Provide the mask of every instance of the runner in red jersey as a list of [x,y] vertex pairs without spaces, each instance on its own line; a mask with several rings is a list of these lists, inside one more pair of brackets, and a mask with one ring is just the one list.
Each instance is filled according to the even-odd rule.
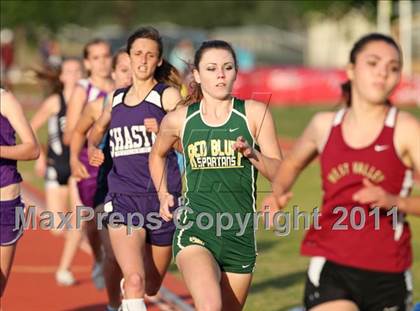
[[347,107],[335,113],[327,112],[316,114],[299,140],[280,166],[273,184],[273,195],[266,199],[264,206],[269,206],[271,211],[284,207],[290,197],[289,191],[295,179],[308,163],[318,155],[320,159],[323,191],[323,206],[317,222],[307,233],[301,247],[302,255],[311,256],[305,290],[304,304],[308,310],[408,310],[411,298],[412,284],[409,271],[412,261],[409,224],[405,221],[405,214],[420,214],[420,197],[408,198],[413,181],[413,170],[420,171],[420,125],[417,119],[407,113],[399,111],[386,99],[400,81],[402,62],[401,50],[392,38],[379,34],[369,34],[358,41],[352,49],[347,72],[349,80],[343,87]]

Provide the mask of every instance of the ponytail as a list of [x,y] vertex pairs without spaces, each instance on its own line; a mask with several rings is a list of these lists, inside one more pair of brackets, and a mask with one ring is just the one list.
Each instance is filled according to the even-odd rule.
[[33,69],[37,78],[41,80],[43,80],[47,82],[49,86],[49,88],[52,94],[60,94],[63,90],[64,86],[62,82],[61,82],[59,78],[61,73],[61,67],[57,69],[56,67],[47,67],[42,70],[37,69]]
[[348,80],[346,82],[341,84],[341,88],[342,96],[345,106],[349,108],[350,107],[351,107],[352,100],[351,93],[352,89],[351,82],[352,81]]
[[182,86],[182,79],[177,69],[167,61],[166,60],[162,58],[162,62],[161,66],[157,67],[155,71],[154,78],[159,82],[161,82],[167,84],[180,90]]
[[189,86],[188,94],[185,98],[180,101],[179,105],[184,106],[188,106],[194,103],[196,103],[201,101],[203,97],[203,95],[200,84],[194,81],[192,81]]

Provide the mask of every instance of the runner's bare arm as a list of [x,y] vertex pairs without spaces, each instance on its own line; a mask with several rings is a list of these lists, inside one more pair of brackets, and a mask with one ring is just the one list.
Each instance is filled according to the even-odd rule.
[[160,129],[155,142],[153,145],[149,158],[149,167],[152,179],[159,196],[160,204],[160,213],[162,218],[166,221],[170,220],[173,217],[169,211],[169,207],[173,206],[174,202],[173,203],[174,198],[168,192],[166,175],[165,171],[166,157],[167,153],[171,150],[174,144],[179,138],[182,124],[186,114],[186,108],[168,113],[161,122]]
[[65,145],[70,145],[72,133],[82,112],[84,104],[86,103],[87,97],[86,91],[81,85],[77,85],[71,96],[67,107],[66,120],[66,124],[63,136],[63,141]]
[[70,155],[71,159],[78,158],[81,151],[86,141],[86,136],[89,130],[95,122],[94,115],[95,114],[94,110],[93,102],[84,108],[82,113],[73,131],[70,146]]
[[185,119],[185,111],[180,110],[169,113],[164,117],[160,125],[160,130],[154,143],[149,158],[149,166],[152,179],[158,192],[167,193],[166,175],[164,172],[166,157],[167,153],[171,150],[174,143],[178,140],[180,136],[181,124],[180,120]]
[[89,130],[95,122],[95,118],[98,114],[95,105],[102,105],[102,101],[93,101],[83,109],[83,111],[73,131],[70,146],[70,164],[73,177],[74,176],[77,178],[85,178],[89,177],[89,175],[86,168],[83,164],[79,159],[80,153],[87,140],[86,136]]
[[[403,146],[405,145],[405,149],[408,156],[409,160],[407,164],[412,167],[417,175],[420,175],[420,123],[417,119],[407,113],[405,117],[403,113],[400,117],[404,118],[403,122],[398,122],[405,128],[401,128],[400,132],[402,137],[403,142]],[[406,213],[415,215],[420,216],[420,196],[412,196],[414,197],[405,198],[399,197],[396,205],[401,211]],[[398,133],[397,131],[396,135],[398,140]],[[408,132],[411,135],[407,135]]]
[[[42,127],[47,121],[50,117],[58,113],[60,108],[60,98],[58,94],[54,94],[45,99],[45,100],[32,118],[30,122],[32,128],[36,136],[38,129]],[[47,164],[47,158],[43,148],[40,148],[40,155],[36,162],[35,166],[35,170],[38,176],[44,176]]]
[[175,110],[178,104],[181,100],[181,96],[179,90],[173,87],[168,87],[170,88],[165,89],[162,95],[162,103],[164,110],[168,112],[171,111]]
[[33,160],[39,157],[40,149],[36,138],[18,100],[9,92],[3,91],[1,94],[1,98],[0,113],[8,119],[11,125],[21,139],[21,143],[14,146],[0,146],[0,156],[3,158],[15,160]]
[[58,113],[60,104],[59,101],[59,95],[55,94],[50,96],[42,103],[40,107],[32,118],[30,122],[32,128],[35,133],[38,129],[42,127],[43,123],[44,125],[50,117],[55,114]]
[[282,158],[280,147],[278,143],[274,121],[267,106],[259,102],[250,100],[246,102],[246,113],[251,132],[260,148],[260,152],[250,146],[243,138],[239,137],[233,147],[244,154],[258,170],[263,175],[270,180],[274,179],[274,174]]
[[272,184],[273,194],[275,198],[271,204],[275,205],[276,209],[284,207],[290,197],[288,193],[300,172],[316,157],[327,139],[332,120],[334,114],[329,112],[323,112],[315,115],[310,122],[299,139],[297,140],[292,149],[283,160],[279,166]]
[[105,108],[104,108],[100,117],[96,121],[93,125],[88,137],[88,144],[95,147],[99,146],[108,128],[111,118],[112,105],[111,104],[107,104]]

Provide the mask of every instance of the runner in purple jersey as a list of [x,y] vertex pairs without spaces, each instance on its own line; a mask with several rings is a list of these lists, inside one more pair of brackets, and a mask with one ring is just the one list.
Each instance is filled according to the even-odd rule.
[[[127,51],[130,57],[133,74],[133,86],[118,90],[114,93],[112,106],[105,110],[95,126],[94,132],[90,136],[92,143],[98,146],[105,131],[109,128],[111,155],[113,159],[113,167],[108,177],[109,192],[105,201],[105,211],[109,213],[107,219],[111,242],[118,262],[123,272],[124,280],[123,284],[124,296],[121,310],[145,310],[144,295],[155,295],[159,289],[171,259],[171,244],[175,225],[171,222],[164,222],[159,216],[159,201],[151,179],[148,164],[149,153],[154,142],[159,123],[167,112],[174,109],[181,98],[179,93],[180,79],[175,69],[162,58],[162,42],[158,31],[150,27],[138,29],[127,41]],[[181,180],[176,156],[173,151],[167,158],[168,178],[171,182],[170,190],[177,198],[181,191]],[[142,227],[139,231],[130,227],[130,214],[132,218],[132,225]],[[127,234],[129,229],[133,229],[132,234]],[[114,226],[117,222],[121,226]]]
[[[82,203],[86,206],[90,207],[94,207],[93,201],[96,188],[96,180],[98,172],[98,168],[90,165],[88,158],[87,145],[83,144],[81,150],[78,144],[78,140],[75,140],[73,135],[70,146],[71,150],[71,165],[73,174],[80,179],[77,184]],[[92,82],[88,80],[81,80],[78,84],[84,88],[87,95],[87,100],[86,105],[93,101],[106,97],[107,93],[93,86]],[[77,149],[73,147],[77,145]]]
[[[107,311],[116,311],[121,303],[121,295],[119,282],[122,277],[122,273],[115,258],[109,238],[108,230],[104,229],[99,230],[104,253],[103,266],[103,270],[108,297]],[[93,127],[95,122],[101,115],[106,106],[112,104],[112,93],[103,98],[100,98],[92,102],[84,108],[82,116],[78,122],[72,138],[72,147],[76,147],[81,148],[85,142],[86,135]],[[108,191],[107,176],[112,166],[112,161],[109,150],[109,145],[106,137],[101,144],[101,149],[90,147],[89,152],[93,152],[104,161],[98,171],[97,186],[94,203],[95,213],[103,213],[103,204]],[[132,84],[132,78],[130,60],[125,48],[117,51],[114,55],[112,61],[112,73],[111,75],[117,89],[126,87]],[[74,144],[78,141],[78,147]]]
[[93,207],[93,198],[96,187],[96,179],[98,168],[89,165],[86,144],[80,151],[80,148],[72,148],[72,145],[79,145],[71,142],[74,129],[82,113],[84,106],[97,99],[106,96],[107,93],[112,91],[113,87],[113,83],[110,79],[111,67],[111,53],[109,44],[105,41],[97,39],[88,43],[84,49],[84,65],[89,74],[89,78],[84,80],[80,80],[70,99],[69,105],[66,116],[67,120],[64,135],[64,143],[70,144],[71,152],[71,163],[72,175],[80,179],[78,183],[79,192],[82,202],[86,206]]
[[[3,295],[13,260],[17,241],[23,233],[22,221],[16,222],[16,213],[23,211],[24,205],[20,196],[20,182],[23,180],[17,170],[17,160],[33,160],[38,158],[40,150],[34,134],[30,126],[18,101],[12,94],[0,89],[0,164],[0,267],[0,298]],[[16,146],[15,133],[19,135],[21,143]]]
[[[81,81],[76,87],[70,99],[66,116],[67,120],[63,140],[65,144],[70,144],[70,162],[72,175],[78,179],[78,188],[80,197],[84,206],[93,208],[93,201],[97,186],[96,181],[98,169],[88,164],[87,146],[81,150],[73,147],[79,143],[73,141],[73,137],[76,141],[79,137],[72,135],[75,127],[82,113],[84,106],[96,99],[103,97],[114,88],[112,80],[110,79],[111,67],[111,52],[109,44],[105,40],[95,39],[86,45],[83,52],[84,60],[84,65],[89,74],[89,79]],[[95,260],[92,275],[94,283],[97,288],[102,288],[105,286],[102,274],[102,252],[100,239],[95,220],[87,222],[87,236],[93,252]]]
[[[166,113],[162,104],[162,95],[169,85],[162,83],[157,83],[154,86],[142,101],[137,104],[132,106],[123,102],[130,88],[122,89],[117,90],[114,94],[109,131],[110,139],[111,155],[113,159],[114,165],[108,177],[108,183],[112,193],[116,193],[132,195],[137,195],[140,193],[156,193],[155,187],[151,181],[148,166],[147,168],[149,154],[156,137],[155,133],[147,130],[145,123],[145,119],[154,118],[159,124]],[[168,161],[167,170],[170,192],[177,193],[181,192],[180,186],[181,182],[176,153],[173,151],[168,154],[167,161]]]
[[[77,185],[80,197],[82,202],[85,206],[94,208],[94,196],[97,186],[96,181],[98,172],[98,168],[89,164],[87,146],[85,142],[86,137],[81,137],[75,134],[79,133],[74,128],[70,145],[70,160],[72,175],[78,180]],[[103,101],[107,95],[107,93],[94,87],[89,80],[82,80],[77,84],[85,89],[88,100],[84,108],[91,104],[97,100]],[[83,109],[82,112],[87,110]],[[78,120],[80,121],[81,117]]]

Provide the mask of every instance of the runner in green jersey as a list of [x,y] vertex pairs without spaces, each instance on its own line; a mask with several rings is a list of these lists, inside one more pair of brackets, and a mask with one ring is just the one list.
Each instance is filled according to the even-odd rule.
[[215,40],[204,42],[196,52],[193,72],[197,87],[194,93],[186,101],[188,105],[168,114],[163,121],[149,160],[151,175],[158,191],[161,205],[160,214],[167,221],[173,218],[171,207],[175,204],[174,199],[168,192],[164,171],[166,154],[178,139],[181,143],[185,157],[186,207],[177,216],[177,228],[173,241],[173,249],[176,262],[191,293],[197,310],[241,310],[245,302],[252,277],[256,256],[253,215],[255,211],[257,170],[271,180],[281,159],[281,153],[277,141],[274,123],[266,105],[255,101],[245,101],[232,97],[231,93],[237,72],[236,56],[231,46],[227,42]]

